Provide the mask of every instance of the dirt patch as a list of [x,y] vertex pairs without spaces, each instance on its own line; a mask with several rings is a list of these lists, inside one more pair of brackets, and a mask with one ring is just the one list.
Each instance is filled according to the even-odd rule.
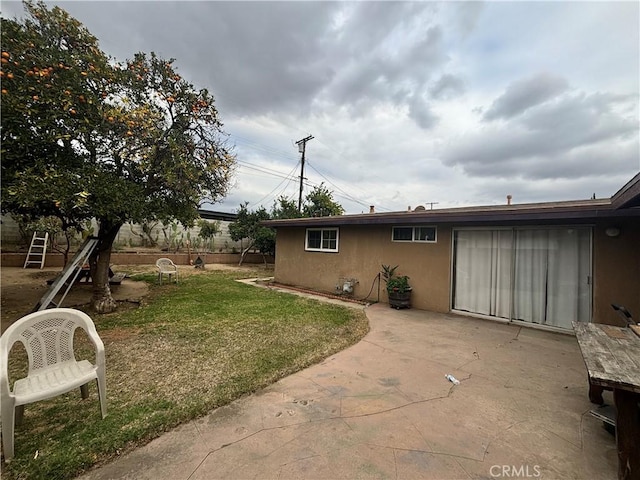
[[[14,321],[31,312],[50,287],[46,281],[56,277],[60,272],[61,268],[27,269],[16,267],[1,267],[0,272],[0,327],[2,332]],[[135,281],[129,278],[125,278],[120,285],[111,285],[112,296],[119,303],[121,308],[127,305],[138,305],[149,293],[149,287],[145,282]],[[71,308],[78,308],[89,307],[92,295],[92,284],[76,283],[68,293],[61,306]],[[206,270],[198,269],[187,265],[178,267],[179,278],[200,274],[213,270],[246,270],[250,273],[251,269],[231,265],[207,265]],[[153,273],[157,271],[154,265],[112,265],[113,272],[123,272],[130,276],[143,273]]]
[[[31,312],[50,287],[46,282],[57,276],[61,272],[60,268],[47,268],[40,270],[26,269],[11,267],[3,267],[0,272],[0,306],[2,331],[17,319]],[[111,285],[113,299],[119,302],[130,302],[139,303],[149,292],[148,284],[125,278],[120,285]],[[92,284],[76,283],[71,289],[65,298],[61,306],[71,308],[80,308],[89,304],[92,296]]]

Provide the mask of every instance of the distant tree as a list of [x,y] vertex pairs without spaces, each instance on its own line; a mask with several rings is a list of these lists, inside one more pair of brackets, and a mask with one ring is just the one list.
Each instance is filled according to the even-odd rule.
[[263,206],[253,212],[248,209],[248,202],[241,204],[237,213],[238,217],[235,221],[229,224],[229,232],[232,240],[239,241],[244,239],[248,239],[248,244],[242,251],[239,263],[241,266],[247,253],[252,249],[258,249],[262,254],[266,265],[266,259],[265,255],[274,253],[275,243],[275,233],[271,228],[262,226],[260,223],[265,220],[270,220],[270,215]]
[[342,215],[344,211],[343,207],[338,203],[333,200],[333,193],[325,187],[323,183],[322,183],[306,195],[303,210],[303,217],[316,217]]
[[88,219],[97,218],[99,243],[90,260],[94,289],[92,305],[99,312],[109,312],[116,308],[108,283],[108,273],[112,244],[121,226],[127,222],[179,221],[187,227],[198,217],[197,209],[203,200],[214,202],[226,194],[235,159],[226,146],[213,97],[205,90],[197,90],[177,74],[170,61],[141,53],[125,63],[116,63],[99,49],[97,39],[78,21],[57,6],[49,10],[44,3],[24,2],[28,17],[23,22],[2,18],[2,144],[1,189],[2,211],[37,217],[56,216],[68,228],[80,229]]
[[211,222],[201,218],[198,222],[198,226],[200,227],[199,236],[201,238],[207,243],[209,248],[213,250],[213,245],[214,237],[221,232],[220,222],[218,221]]
[[275,230],[261,225],[263,221],[273,219],[282,219],[318,216],[341,215],[344,211],[341,205],[335,202],[330,191],[322,184],[315,188],[306,196],[303,211],[299,213],[296,203],[283,196],[279,197],[274,203],[269,214],[263,206],[253,212],[248,209],[248,202],[240,205],[237,220],[229,225],[229,231],[233,241],[248,240],[247,248],[243,248],[239,264],[242,264],[247,253],[252,249],[257,249],[262,253],[266,263],[265,255],[275,255]]
[[297,206],[295,202],[281,195],[276,202],[275,200],[271,211],[271,219],[281,219],[298,218],[303,216],[298,210]]

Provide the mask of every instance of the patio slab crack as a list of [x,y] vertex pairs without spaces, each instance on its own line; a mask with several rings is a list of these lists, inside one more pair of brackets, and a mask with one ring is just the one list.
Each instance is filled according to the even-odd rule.
[[[363,418],[376,416],[403,409],[411,406],[423,404],[438,400],[449,398],[454,390],[453,384],[449,389],[447,395],[441,395],[436,397],[408,402],[404,404],[374,412],[358,414],[348,415],[330,416],[323,419],[315,419],[304,422],[298,422],[285,425],[270,427],[263,427],[249,434],[230,442],[224,444],[217,448],[210,450],[187,478],[190,479],[200,468],[210,456],[226,448],[243,442],[246,440],[265,432],[274,431],[300,426],[337,420],[342,421],[349,419]],[[276,449],[265,456],[270,456]],[[440,455],[448,455],[445,453],[437,453]],[[348,396],[340,398],[351,398],[353,398]],[[293,440],[291,440],[285,443],[289,443]]]

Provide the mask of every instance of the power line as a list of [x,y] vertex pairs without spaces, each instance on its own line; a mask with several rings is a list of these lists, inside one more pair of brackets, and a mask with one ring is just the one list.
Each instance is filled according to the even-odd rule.
[[[340,187],[323,174],[312,165],[311,162],[308,162],[309,166],[324,179],[332,186],[337,190],[342,193],[342,197],[366,207],[370,207],[370,203],[368,204],[358,199]],[[384,210],[390,211],[392,210],[379,206],[378,207],[379,209]]]
[[[332,194],[336,196],[359,204],[365,207],[366,207],[370,206],[366,203],[353,197],[345,195],[340,193],[332,192]],[[307,180],[304,182],[305,186],[315,188],[321,186],[321,184]]]
[[[304,156],[296,165],[295,169],[297,165],[302,163],[300,179],[300,185],[298,201],[301,209],[304,166],[305,162],[332,187],[342,193],[340,194],[334,191],[335,195],[363,206],[368,207],[369,205],[356,197],[342,188],[312,165],[306,158],[304,152],[306,146],[306,142],[316,137],[310,136],[295,143],[298,145],[300,153]],[[271,146],[259,143],[237,135],[230,135],[241,141],[246,148],[252,149],[260,153],[276,156],[289,160],[295,158],[289,153]],[[291,173],[287,174],[245,161],[237,160],[240,165],[253,170],[283,179],[274,190],[278,188],[287,180],[289,180],[281,191],[284,192],[291,182]],[[338,155],[343,155],[325,143],[319,140],[322,145]],[[379,205],[376,207],[380,210],[392,211],[392,210]],[[364,197],[368,197],[369,194],[360,189]],[[264,198],[254,204],[260,203]]]
[[298,164],[296,164],[293,169],[289,172],[288,176],[281,181],[276,187],[258,201],[251,205],[250,208],[251,208],[259,204],[272,195],[272,193],[276,191],[285,181],[289,180],[289,182],[294,178],[292,175],[297,168]]
[[[343,153],[338,151],[330,146],[326,143],[319,139],[318,138],[318,142],[328,149],[335,153],[342,158],[344,155]],[[369,171],[369,175],[380,180],[384,182],[386,182],[386,180],[376,175],[372,175]],[[392,211],[394,210],[390,209],[382,207],[376,207],[382,210]],[[361,189],[358,189],[366,196],[370,195],[368,193]],[[328,183],[329,182],[331,181],[327,179]]]
[[247,147],[263,153],[267,153],[273,155],[279,156],[291,160],[296,160],[296,157],[289,152],[283,151],[269,145],[262,144],[236,135],[230,135],[242,142]]
[[257,171],[263,173],[273,176],[286,179],[290,176],[289,175],[279,171],[266,168],[267,167],[261,167],[257,165],[249,163],[250,162],[237,161],[240,165],[242,167]]

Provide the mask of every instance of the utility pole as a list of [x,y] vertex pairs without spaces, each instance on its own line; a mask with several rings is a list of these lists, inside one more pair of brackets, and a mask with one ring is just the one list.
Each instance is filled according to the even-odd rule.
[[296,142],[299,148],[299,152],[301,153],[301,165],[300,182],[299,193],[298,208],[299,212],[301,212],[303,185],[304,174],[305,156],[306,143],[314,138],[314,137],[310,135]]

